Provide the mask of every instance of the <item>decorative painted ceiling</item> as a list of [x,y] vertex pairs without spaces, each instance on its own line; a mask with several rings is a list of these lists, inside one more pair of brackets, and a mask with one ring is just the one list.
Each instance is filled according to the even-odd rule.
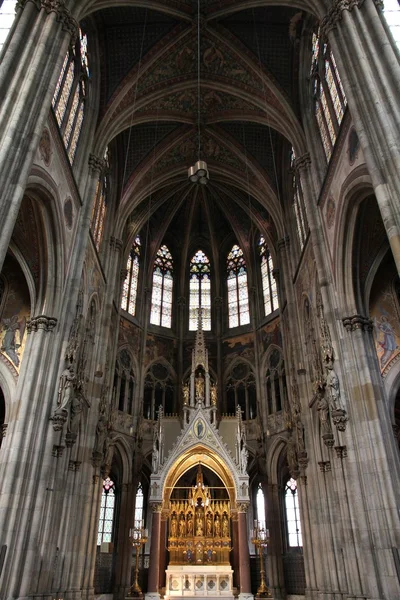
[[[173,0],[152,4],[156,11],[141,7],[115,6],[94,12],[85,18],[84,23],[93,36],[97,36],[100,62],[100,108],[97,133],[99,154],[109,145],[111,160],[116,157],[120,193],[118,211],[119,227],[132,235],[147,223],[161,237],[181,237],[184,230],[193,239],[201,239],[212,248],[230,237],[245,243],[254,230],[261,231],[274,243],[283,230],[282,196],[288,173],[287,159],[292,144],[301,153],[304,137],[298,118],[298,74],[299,38],[305,13],[296,8],[280,7],[263,7],[235,10],[240,3],[233,4],[227,0],[201,1],[200,36],[200,95],[198,91],[198,39],[197,2]],[[205,190],[188,183],[187,170],[199,157],[198,141],[198,117],[200,108],[200,156],[208,162],[211,180]]]

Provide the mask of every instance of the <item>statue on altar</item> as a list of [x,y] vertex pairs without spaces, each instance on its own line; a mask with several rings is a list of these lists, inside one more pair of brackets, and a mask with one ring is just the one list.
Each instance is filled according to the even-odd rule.
[[196,536],[203,536],[203,520],[202,516],[200,512],[198,512],[196,519]]
[[206,521],[206,535],[209,537],[213,536],[212,535],[212,520],[210,512],[207,516]]
[[200,373],[195,379],[195,395],[196,401],[204,401],[205,395],[205,382],[203,377]]
[[214,528],[215,536],[219,537],[221,534],[221,523],[218,514],[217,514],[214,525]]

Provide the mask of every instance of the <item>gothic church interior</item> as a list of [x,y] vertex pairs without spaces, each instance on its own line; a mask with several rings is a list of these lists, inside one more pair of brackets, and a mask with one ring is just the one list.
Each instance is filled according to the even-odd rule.
[[188,599],[394,600],[400,597],[399,451],[400,441],[400,59],[398,47],[400,8],[393,0],[257,0],[0,0],[0,255],[0,600]]

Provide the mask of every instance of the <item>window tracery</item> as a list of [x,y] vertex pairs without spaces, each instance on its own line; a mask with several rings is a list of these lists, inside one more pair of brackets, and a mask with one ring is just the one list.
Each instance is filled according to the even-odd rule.
[[287,482],[285,489],[285,506],[288,541],[289,547],[303,547],[301,528],[299,507],[297,485],[296,481],[291,477]]
[[268,413],[270,415],[282,410],[287,399],[287,389],[284,362],[281,352],[276,347],[270,354],[268,360],[265,378],[265,389]]
[[143,521],[144,507],[144,497],[142,485],[140,482],[139,484],[136,495],[135,506],[135,512],[134,517],[135,525],[136,527],[136,524]]
[[15,18],[15,12],[16,0],[3,0],[3,1],[0,7],[0,53],[2,49],[12,25]]
[[109,162],[109,151],[107,147],[104,156],[104,167],[103,172],[99,175],[99,179],[97,184],[90,228],[97,251],[99,251],[103,235],[106,214],[107,210],[108,194],[108,184]]
[[75,46],[70,48],[65,58],[53,97],[52,104],[68,156],[71,164],[73,164],[84,118],[85,108],[85,104],[87,97],[87,84],[89,77],[89,66],[87,44],[87,35],[79,28],[79,35]]
[[238,406],[241,408],[244,420],[254,419],[257,414],[256,389],[256,384],[254,375],[250,367],[247,363],[242,362],[234,365],[227,379],[226,385],[227,403],[227,410],[228,414],[235,414]]
[[166,245],[162,245],[157,253],[153,271],[153,282],[151,308],[150,323],[156,325],[164,327],[171,328],[172,324],[172,302],[173,280],[173,261],[171,253]]
[[143,415],[145,419],[155,420],[160,406],[163,408],[164,414],[172,414],[174,407],[174,382],[171,374],[167,366],[161,363],[154,363],[149,369],[145,378],[144,388]]
[[127,270],[127,275],[124,281],[122,293],[121,308],[134,316],[136,309],[136,303],[139,272],[140,254],[141,244],[140,237],[137,235],[133,244],[128,258],[126,270]]
[[245,261],[242,250],[239,246],[235,244],[229,253],[227,259],[227,277],[228,299],[228,310],[229,328],[232,328],[250,323],[250,317],[247,278],[247,270]]
[[113,535],[113,528],[115,505],[115,484],[108,476],[103,482],[103,487],[101,499],[100,512],[98,527],[97,544],[98,546],[105,542],[111,542]]
[[327,161],[329,162],[347,103],[340,77],[333,54],[328,43],[322,40],[319,31],[312,36],[312,54],[311,77],[313,82],[314,110],[316,119]]
[[277,285],[273,272],[274,268],[272,258],[264,237],[260,235],[259,244],[259,250],[261,261],[261,272],[264,306],[265,316],[267,316],[279,308]]
[[113,388],[114,402],[119,411],[125,412],[133,415],[136,380],[134,371],[132,367],[132,359],[130,353],[125,349],[120,351],[117,357]]
[[207,331],[211,331],[211,278],[210,261],[203,251],[199,249],[190,261],[189,299],[189,330],[193,331],[197,330],[198,324],[198,309],[202,308],[202,328]]

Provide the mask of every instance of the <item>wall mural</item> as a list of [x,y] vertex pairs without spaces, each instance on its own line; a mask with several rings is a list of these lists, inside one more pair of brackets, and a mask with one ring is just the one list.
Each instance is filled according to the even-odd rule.
[[19,373],[21,361],[26,343],[27,329],[26,325],[30,315],[30,297],[28,287],[22,271],[16,259],[7,255],[4,265],[0,282],[0,353],[12,371]]
[[399,300],[400,286],[396,270],[395,264],[390,254],[382,263],[375,278],[371,289],[370,300],[370,315],[374,325],[374,335],[376,350],[382,375],[386,376],[388,372],[400,358],[400,309]]

